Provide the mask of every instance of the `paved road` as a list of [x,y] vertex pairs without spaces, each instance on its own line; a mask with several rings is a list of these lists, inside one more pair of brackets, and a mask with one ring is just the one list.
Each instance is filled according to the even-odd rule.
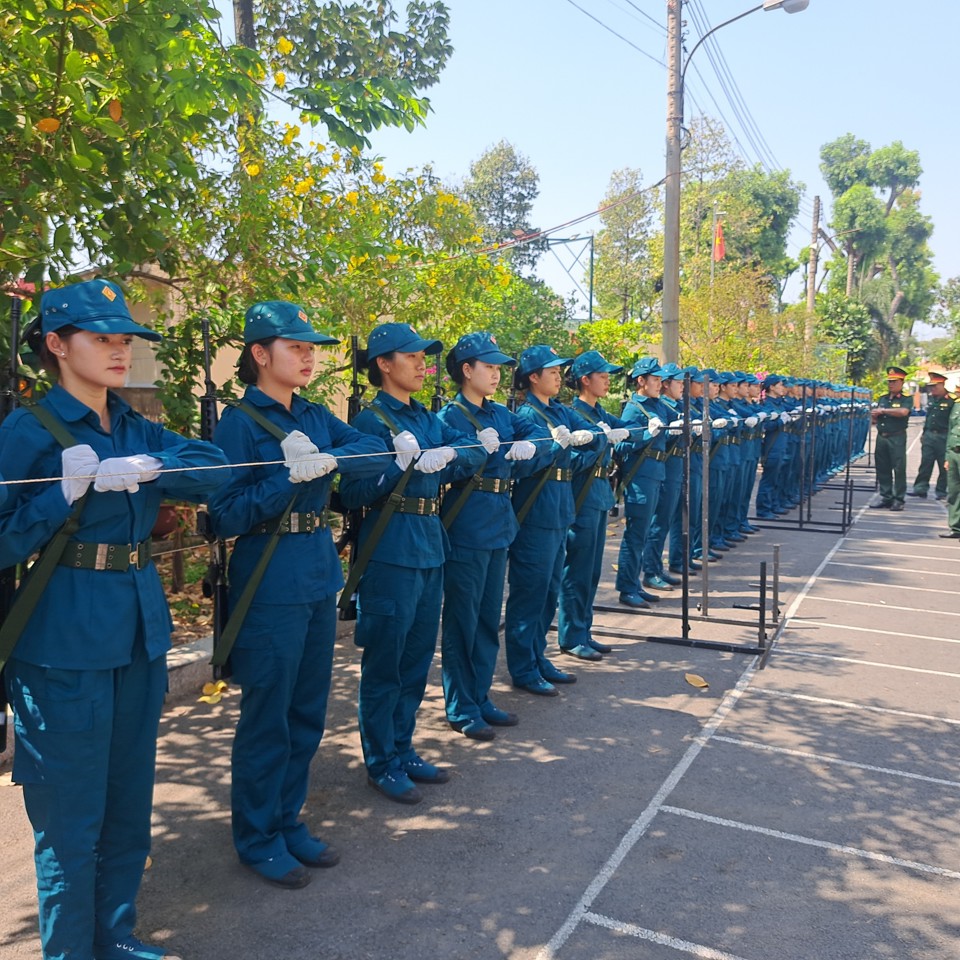
[[[156,799],[154,860],[140,897],[141,935],[174,946],[190,960],[343,960],[437,958],[444,960],[678,960],[948,959],[960,957],[960,923],[955,919],[960,880],[960,778],[954,745],[960,731],[959,543],[935,537],[946,525],[942,503],[911,501],[901,514],[865,509],[872,470],[856,465],[855,523],[848,533],[766,530],[710,568],[713,616],[751,618],[731,605],[754,599],[759,566],[780,544],[785,628],[764,669],[754,655],[645,643],[646,634],[680,635],[677,621],[620,613],[602,616],[602,626],[625,636],[602,664],[575,665],[580,681],[552,701],[519,694],[498,676],[497,701],[522,714],[522,723],[486,745],[468,741],[445,726],[436,674],[418,725],[420,752],[453,767],[451,783],[431,789],[420,807],[398,808],[365,787],[355,723],[358,654],[346,636],[339,647],[329,731],[314,766],[306,820],[344,852],[340,867],[317,873],[308,889],[290,892],[268,887],[237,865],[228,834],[229,752],[238,694],[211,708],[188,696],[171,702],[164,718]],[[17,787],[0,783],[0,959],[38,956],[30,841]],[[749,645],[757,639],[754,625],[694,624],[693,637]],[[814,499],[813,521],[837,522],[839,490],[825,490]],[[704,676],[710,688],[698,691],[683,680],[688,671]],[[919,458],[918,425],[911,425],[911,471]],[[609,559],[614,564],[620,528],[611,524]],[[613,600],[611,568],[600,599]],[[679,609],[672,596],[659,606]]]

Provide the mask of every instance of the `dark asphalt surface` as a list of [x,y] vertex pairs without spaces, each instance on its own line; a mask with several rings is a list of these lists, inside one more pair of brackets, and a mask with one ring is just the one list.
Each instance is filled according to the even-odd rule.
[[[602,614],[597,625],[624,636],[600,664],[563,661],[580,679],[552,701],[513,691],[502,668],[496,682],[496,702],[523,718],[488,744],[469,741],[444,724],[437,666],[418,725],[420,753],[452,767],[450,784],[424,788],[425,802],[409,809],[391,803],[366,787],[356,730],[355,701],[359,656],[347,633],[339,643],[328,734],[314,763],[305,820],[343,853],[339,867],[315,873],[309,888],[288,892],[268,886],[237,864],[229,829],[229,752],[239,693],[212,707],[190,694],[171,700],[163,718],[155,809],[154,852],[140,898],[140,935],[195,960],[344,960],[436,958],[443,960],[667,960],[690,957],[718,960],[953,960],[960,957],[960,778],[956,744],[960,731],[960,542],[936,538],[947,527],[942,503],[910,500],[904,513],[866,510],[873,471],[862,461],[854,466],[856,521],[848,533],[764,530],[711,567],[711,615],[744,619],[744,626],[695,622],[693,637],[747,645],[756,643],[755,615],[732,606],[755,601],[759,566],[779,543],[785,627],[763,670],[756,655],[647,643],[645,634],[680,636],[680,622],[625,613]],[[0,778],[0,959],[39,957],[31,840],[20,797],[8,774]],[[838,522],[839,489],[827,489],[813,499],[813,521]],[[601,602],[614,604],[613,573],[620,527],[613,523]],[[911,424],[910,475],[916,470],[920,424]],[[683,679],[688,671],[703,676],[710,688],[699,691]],[[677,594],[667,594],[660,608],[679,610]]]

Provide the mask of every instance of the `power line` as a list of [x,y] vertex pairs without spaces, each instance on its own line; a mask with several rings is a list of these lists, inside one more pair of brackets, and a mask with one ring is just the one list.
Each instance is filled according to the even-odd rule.
[[572,0],[566,0],[569,3],[582,13],[627,44],[635,50],[662,67],[665,67],[665,63],[647,52],[619,33],[607,24]]

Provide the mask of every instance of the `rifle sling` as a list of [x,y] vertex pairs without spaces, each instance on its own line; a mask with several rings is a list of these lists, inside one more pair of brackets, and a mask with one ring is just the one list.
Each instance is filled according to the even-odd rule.
[[[277,545],[283,527],[290,515],[298,494],[294,493],[280,518],[234,608],[229,614],[221,632],[216,640],[212,658],[210,662],[213,667],[218,668],[225,666],[232,650],[246,614],[259,587]],[[254,407],[242,401],[225,400],[223,401],[241,411],[278,440],[283,440],[288,435],[280,427],[273,423]]]
[[[591,488],[597,476],[596,469],[591,469],[578,495],[575,500],[575,514],[579,514],[580,510],[585,502]],[[579,412],[589,421],[598,426],[602,421],[602,418],[597,418],[583,410]],[[602,451],[598,462],[602,463],[604,452]]]
[[[360,580],[402,497],[415,465],[415,461],[410,461],[393,490],[387,497],[374,526],[355,560],[351,563],[348,577],[337,604],[339,609],[344,610],[350,608],[352,598],[357,589]],[[394,437],[400,432],[398,425],[389,414],[374,402],[361,404],[376,415],[387,427]]]
[[[442,522],[445,529],[449,530],[456,518],[463,508],[470,496],[478,487],[478,482],[481,478],[479,474],[471,477],[461,491],[449,510],[443,517]],[[456,400],[449,401],[458,408],[479,433],[483,428],[481,423],[469,410],[465,405]]]
[[[0,629],[0,671],[9,658],[60,560],[68,542],[79,527],[79,520],[89,492],[89,487],[87,492],[74,502],[71,513],[49,542],[21,582],[20,589]],[[23,403],[63,448],[74,446],[77,442],[57,418],[43,407],[29,403]]]

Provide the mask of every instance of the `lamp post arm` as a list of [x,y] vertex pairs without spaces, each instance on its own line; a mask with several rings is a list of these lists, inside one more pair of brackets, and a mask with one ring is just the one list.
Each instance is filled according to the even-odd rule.
[[762,1],[759,5],[749,9],[740,14],[729,19],[717,25],[712,28],[700,38],[691,50],[687,57],[681,73],[680,82],[681,93],[684,89],[685,75],[688,67],[694,55],[701,45],[713,34],[722,28],[764,8]]

